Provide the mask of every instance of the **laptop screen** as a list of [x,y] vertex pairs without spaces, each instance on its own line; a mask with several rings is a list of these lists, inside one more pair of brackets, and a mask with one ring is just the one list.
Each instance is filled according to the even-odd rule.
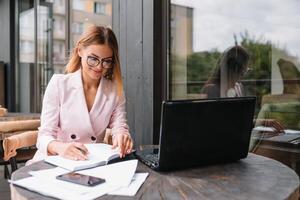
[[253,119],[255,104],[255,97],[241,97],[237,98],[206,99],[198,100],[170,101],[163,102],[161,119],[160,142],[160,166],[171,166],[184,167],[184,165],[192,165],[206,164],[234,160],[240,159],[246,157],[248,152],[251,131],[253,124]]

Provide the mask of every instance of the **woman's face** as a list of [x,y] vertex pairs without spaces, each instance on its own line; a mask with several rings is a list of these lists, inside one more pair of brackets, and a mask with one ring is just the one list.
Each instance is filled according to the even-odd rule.
[[85,47],[79,49],[78,53],[81,58],[82,70],[85,75],[90,78],[94,80],[99,80],[107,71],[108,70],[113,67],[113,53],[111,49],[108,45],[104,44],[102,45],[94,44],[96,45],[92,45]]

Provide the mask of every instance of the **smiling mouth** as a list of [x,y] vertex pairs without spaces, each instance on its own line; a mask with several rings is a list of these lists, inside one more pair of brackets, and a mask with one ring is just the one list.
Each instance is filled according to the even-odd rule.
[[102,71],[98,71],[92,70],[94,72],[98,74],[102,73]]

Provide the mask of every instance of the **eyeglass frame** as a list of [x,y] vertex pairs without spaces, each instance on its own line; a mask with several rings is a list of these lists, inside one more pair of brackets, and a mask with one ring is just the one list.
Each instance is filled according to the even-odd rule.
[[243,76],[244,76],[250,72],[251,70],[252,72],[252,68],[248,67],[247,66],[245,70],[243,70],[242,75]]
[[[97,57],[93,56],[87,56],[86,59],[86,63],[91,67],[97,67],[100,63],[101,65],[101,67],[105,69],[109,69],[113,68],[115,62],[114,61],[113,57],[109,57],[98,59]],[[110,60],[109,61],[111,61],[110,67],[104,67],[103,62],[107,62],[108,60],[105,59],[109,59],[107,58],[113,58]],[[96,65],[92,65],[89,63],[89,59],[93,59],[98,61]]]

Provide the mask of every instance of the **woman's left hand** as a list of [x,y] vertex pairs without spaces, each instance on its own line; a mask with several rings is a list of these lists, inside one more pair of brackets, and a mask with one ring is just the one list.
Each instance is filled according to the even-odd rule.
[[121,134],[116,134],[113,139],[113,144],[112,148],[114,149],[114,148],[118,147],[120,151],[120,158],[121,158],[125,157],[125,153],[126,154],[132,153],[131,152],[133,146],[133,142],[131,138],[128,134],[120,133]]

